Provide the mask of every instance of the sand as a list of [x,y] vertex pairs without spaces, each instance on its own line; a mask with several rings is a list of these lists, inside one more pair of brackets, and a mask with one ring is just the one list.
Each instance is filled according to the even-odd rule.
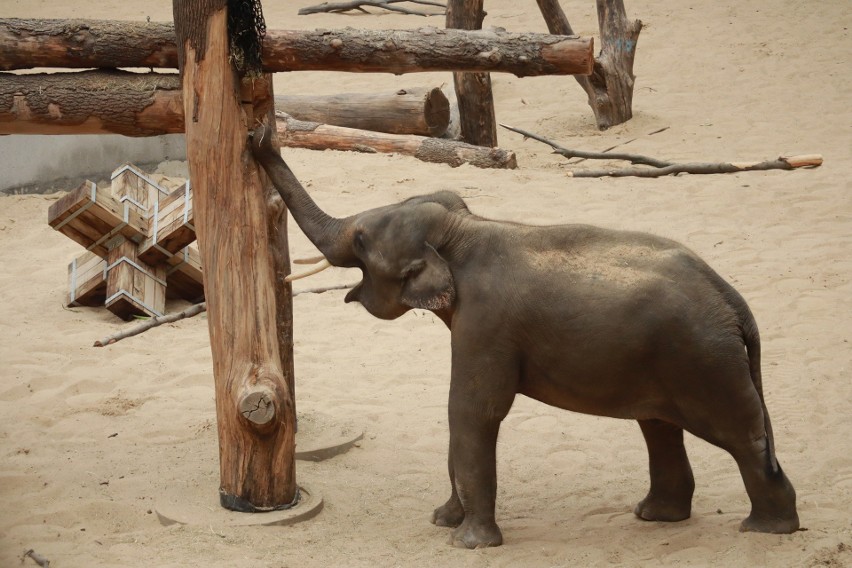
[[[155,511],[158,499],[175,494],[216,496],[218,465],[212,370],[206,317],[195,317],[98,350],[92,341],[129,326],[101,308],[64,308],[67,263],[82,249],[46,224],[47,208],[59,195],[3,197],[0,208],[0,566],[16,566],[23,551],[33,548],[57,566],[304,566],[852,566],[852,320],[852,104],[852,14],[845,0],[812,3],[784,0],[757,3],[695,0],[680,2],[627,2],[630,15],[646,23],[639,39],[633,121],[599,133],[581,90],[572,79],[492,76],[498,119],[576,148],[599,151],[609,147],[683,161],[760,160],[790,154],[821,153],[826,163],[816,170],[642,179],[569,179],[570,164],[543,145],[501,130],[500,146],[518,152],[518,170],[495,171],[427,164],[405,156],[285,150],[287,160],[320,204],[340,216],[442,188],[458,191],[478,215],[537,224],[576,222],[652,232],[686,243],[733,283],[749,302],[762,332],[765,394],[774,425],[778,457],[796,488],[803,531],[790,535],[739,534],[737,527],[750,508],[736,465],[726,453],[688,435],[686,441],[697,483],[691,520],[670,525],[634,519],[632,507],[647,491],[647,457],[640,431],[634,422],[571,414],[519,396],[503,426],[498,447],[498,516],[506,541],[500,548],[470,551],[448,547],[448,530],[428,523],[429,514],[450,494],[446,470],[449,332],[430,312],[412,312],[393,322],[375,320],[357,304],[343,305],[343,292],[298,296],[294,304],[297,395],[300,415],[353,423],[366,434],[356,449],[323,462],[297,462],[298,481],[323,494],[326,507],[315,519],[289,527],[161,526]],[[2,16],[170,20],[172,3],[164,0],[133,4],[112,0],[2,2]],[[449,74],[394,76],[304,73],[276,76],[276,92],[294,94],[379,91],[447,83]],[[405,28],[442,24],[442,19],[387,14],[296,16],[296,8],[312,3],[265,1],[270,28]],[[533,1],[488,0],[486,25],[517,31],[546,31]],[[561,3],[579,34],[597,34],[593,1]],[[296,284],[297,289],[357,281],[357,274],[337,268]],[[290,227],[293,256],[311,256],[315,251],[295,226]]]

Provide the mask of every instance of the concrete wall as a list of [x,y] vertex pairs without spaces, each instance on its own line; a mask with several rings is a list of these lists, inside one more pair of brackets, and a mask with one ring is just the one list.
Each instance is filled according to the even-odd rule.
[[107,178],[112,171],[127,161],[137,165],[158,163],[165,160],[185,160],[185,145],[183,133],[164,136],[145,138],[133,138],[116,135],[70,135],[58,136],[36,135],[18,135],[0,136],[0,193],[41,193],[64,189],[72,189],[86,178],[96,181]]

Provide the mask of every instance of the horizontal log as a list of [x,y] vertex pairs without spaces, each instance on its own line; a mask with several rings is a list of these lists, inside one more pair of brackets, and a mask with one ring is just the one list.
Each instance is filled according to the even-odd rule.
[[[298,71],[336,71],[404,74],[414,72],[454,71],[511,73],[519,77],[542,75],[589,75],[593,68],[593,38],[485,30],[473,31],[425,27],[412,30],[359,30],[350,28],[335,30],[269,30],[264,41],[263,52],[264,72]],[[40,20],[0,18],[0,70],[48,67],[67,68],[178,67],[173,24],[90,20]]]
[[374,153],[398,153],[411,156],[426,162],[445,163],[455,167],[468,163],[481,168],[513,169],[517,167],[515,152],[495,148],[475,146],[458,141],[412,135],[395,135],[321,124],[297,120],[282,113],[276,113],[279,139],[282,146],[322,150],[328,149]]
[[0,73],[0,134],[119,134],[136,137],[184,132],[184,124],[180,78],[177,74],[135,73],[113,70],[100,70],[69,73],[41,74],[22,74]]
[[412,134],[435,137],[443,135],[447,130],[450,119],[450,108],[448,100],[440,88],[429,88],[402,89],[394,93],[377,94],[352,93],[324,96],[275,95],[275,107],[296,119],[333,125],[394,134]]
[[[183,132],[184,122],[181,86],[178,75],[152,73],[140,74],[121,71],[90,70],[75,73],[33,74],[23,75],[0,73],[0,134],[122,134],[128,136],[147,136]],[[428,162],[446,163],[455,167],[466,163],[489,168],[516,168],[515,153],[495,148],[486,148],[455,141],[411,135],[396,135],[295,120],[282,115],[277,119],[284,146],[323,150],[327,149],[406,154]]]

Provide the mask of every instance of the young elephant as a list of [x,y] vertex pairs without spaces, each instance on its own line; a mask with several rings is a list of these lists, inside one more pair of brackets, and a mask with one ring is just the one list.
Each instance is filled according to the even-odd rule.
[[755,320],[742,297],[694,253],[673,241],[642,233],[607,230],[586,225],[532,226],[488,220],[472,214],[460,197],[448,191],[422,196],[341,219],[328,216],[317,206],[270,143],[271,132],[261,127],[253,135],[252,149],[306,235],[334,266],[361,268],[364,280],[347,294],[345,302],[359,301],[375,317],[393,320],[414,307],[434,311],[451,330],[452,368],[449,402],[451,498],[433,512],[432,523],[453,528],[451,543],[470,548],[501,545],[503,536],[495,521],[496,473],[495,450],[499,427],[518,393],[570,411],[638,420],[649,450],[650,491],[634,510],[639,518],[658,521],[678,521],[690,517],[694,480],[683,442],[684,429],[729,452],[737,462],[753,507],[740,530],[790,534],[799,527],[794,491],[775,456],[772,432],[761,389],[760,344]]

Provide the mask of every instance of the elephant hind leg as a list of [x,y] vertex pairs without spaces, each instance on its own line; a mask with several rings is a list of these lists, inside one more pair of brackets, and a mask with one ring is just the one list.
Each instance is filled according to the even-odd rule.
[[740,531],[746,531],[782,534],[795,532],[800,527],[796,507],[796,492],[777,461],[772,458],[773,453],[772,442],[766,429],[765,411],[756,392],[750,404],[737,405],[734,397],[730,397],[731,414],[725,421],[716,423],[714,428],[704,427],[690,430],[696,435],[730,453],[738,465],[751,505],[750,515],[741,523]]
[[639,420],[639,424],[646,442],[649,454],[650,486],[649,494],[634,508],[635,515],[643,520],[674,522],[690,518],[692,497],[694,489],[694,479],[683,442],[683,429],[670,423],[660,420]]
[[765,436],[749,444],[729,450],[738,464],[752,507],[750,514],[741,524],[740,530],[744,531],[785,534],[794,532],[799,529],[799,520],[796,509],[796,492],[777,461],[773,464],[769,456],[769,439]]

